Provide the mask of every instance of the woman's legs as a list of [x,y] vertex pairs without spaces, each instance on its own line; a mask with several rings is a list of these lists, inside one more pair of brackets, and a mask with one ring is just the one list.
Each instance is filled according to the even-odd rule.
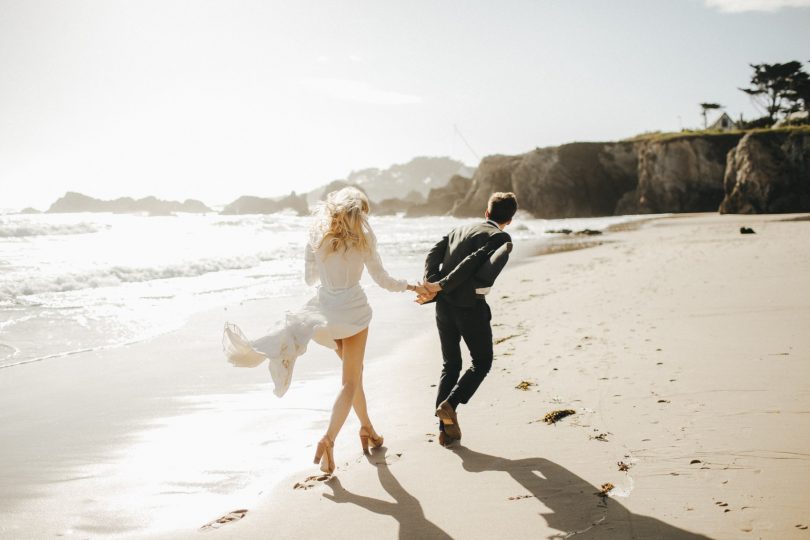
[[[371,421],[367,411],[367,404],[362,381],[362,365],[361,367],[360,385],[355,389],[355,396],[352,405],[355,412],[360,422],[361,426],[365,426],[371,429],[371,435],[377,437],[377,432],[373,429]],[[343,361],[343,339],[335,340],[337,346],[336,353]]]
[[365,397],[362,393],[362,380],[363,362],[368,332],[368,327],[354,336],[340,340],[338,350],[343,362],[341,390],[335,402],[326,435],[333,442],[345,421],[353,405],[357,408],[356,400],[358,393],[362,395],[362,399],[358,413],[361,423],[368,420],[366,409]]

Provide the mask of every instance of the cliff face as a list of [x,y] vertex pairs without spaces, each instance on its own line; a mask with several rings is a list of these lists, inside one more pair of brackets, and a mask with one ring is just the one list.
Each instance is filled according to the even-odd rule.
[[810,211],[810,130],[792,130],[788,131],[773,131],[751,132],[744,137],[736,148],[729,150],[724,182],[725,196],[720,207],[720,213],[777,213]]
[[727,152],[739,142],[740,134],[727,134],[674,138],[669,140],[644,142],[638,145],[638,186],[635,197],[636,213],[691,212],[716,211],[724,197],[723,182]]
[[636,186],[636,161],[633,143],[572,143],[549,149],[539,149],[525,155],[513,174],[513,186],[520,205],[539,217],[548,218],[562,218],[612,215],[621,197]]
[[637,170],[636,156],[633,143],[574,143],[555,147],[538,149],[519,156],[493,156],[483,159],[473,178],[473,183],[467,195],[453,210],[455,216],[480,216],[483,212],[490,194],[495,191],[513,191],[517,195],[520,208],[542,218],[561,218],[612,215],[621,199],[626,193],[635,189],[637,182]]
[[496,155],[485,157],[480,163],[474,175],[466,195],[455,203],[451,210],[451,214],[458,217],[480,217],[486,208],[486,204],[491,193],[497,191],[513,191],[512,174],[522,159],[522,156],[513,156]]
[[540,218],[563,218],[645,213],[714,212],[793,212],[810,211],[810,128],[750,132],[743,138],[743,133],[707,133],[654,136],[634,141],[611,143],[575,143],[539,149],[517,156],[495,155],[483,159],[466,194],[453,207],[452,214],[459,217],[481,216],[492,191],[514,191],[520,208]]

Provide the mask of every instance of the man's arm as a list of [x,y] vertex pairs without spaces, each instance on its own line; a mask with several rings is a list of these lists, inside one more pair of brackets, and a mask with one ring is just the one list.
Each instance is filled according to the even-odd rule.
[[446,276],[438,282],[442,291],[449,292],[474,275],[481,266],[498,248],[512,239],[507,233],[504,232],[494,235],[489,238],[486,244],[468,256],[463,260]]
[[430,249],[426,258],[425,263],[424,279],[427,281],[433,281],[438,279],[440,275],[440,267],[445,255],[448,243],[448,236],[446,235]]
[[496,280],[508,261],[513,245],[511,242],[506,242],[492,254],[490,258],[484,261],[472,278],[480,288],[488,288],[493,286]]

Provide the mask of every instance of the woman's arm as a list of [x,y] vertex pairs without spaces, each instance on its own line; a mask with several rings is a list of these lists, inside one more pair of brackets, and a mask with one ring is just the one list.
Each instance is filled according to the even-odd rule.
[[373,231],[370,228],[365,231],[369,247],[364,257],[364,262],[369,274],[376,283],[383,288],[393,292],[401,292],[407,290],[414,290],[410,284],[405,280],[399,280],[392,277],[384,268],[381,259],[377,250],[377,240]]
[[408,284],[406,280],[401,280],[393,278],[385,269],[376,248],[376,242],[370,243],[369,250],[365,258],[365,264],[371,277],[377,284],[383,288],[393,292],[401,292],[407,290],[414,290],[412,285]]

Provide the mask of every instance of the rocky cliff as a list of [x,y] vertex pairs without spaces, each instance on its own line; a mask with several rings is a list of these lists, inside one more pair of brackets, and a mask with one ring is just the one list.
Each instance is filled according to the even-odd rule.
[[520,208],[542,218],[561,218],[612,215],[623,196],[637,187],[637,161],[634,142],[614,143],[573,143],[556,147],[540,148],[519,156],[491,156],[483,159],[472,180],[472,185],[466,196],[452,209],[455,216],[479,216],[485,208],[489,195],[495,191],[512,191],[517,195]]
[[653,140],[637,143],[638,159],[638,185],[634,199],[636,209],[629,203],[624,210],[635,210],[630,213],[701,212],[716,211],[724,197],[723,181],[727,154],[740,140],[742,134],[714,134],[704,135],[675,136],[661,140]]
[[125,197],[112,200],[100,200],[75,192],[69,192],[52,204],[47,213],[103,212],[126,213],[134,213],[145,212],[151,215],[168,215],[174,212],[204,213],[213,211],[201,202],[193,199],[188,199],[181,203],[176,201],[164,201],[151,196],[136,200],[130,197]]
[[720,207],[720,213],[777,213],[810,211],[810,128],[785,130],[765,130],[749,132],[728,154],[724,183],[725,197]]
[[810,212],[810,127],[726,133],[717,132],[656,134],[617,143],[576,143],[538,149],[517,156],[497,155],[484,158],[473,177],[469,190],[454,204],[451,214],[460,217],[480,216],[491,193],[497,191],[515,191],[521,209],[541,218],[564,218],[646,213],[667,213],[716,211],[749,213],[762,212]]

